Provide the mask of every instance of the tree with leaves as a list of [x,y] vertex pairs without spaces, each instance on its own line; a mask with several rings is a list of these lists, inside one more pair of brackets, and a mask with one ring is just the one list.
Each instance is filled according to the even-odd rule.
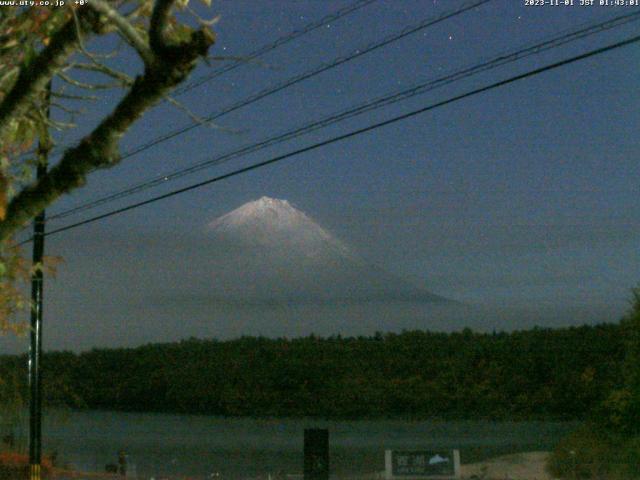
[[[43,268],[39,265],[29,268],[14,244],[14,236],[36,216],[63,195],[84,185],[89,173],[97,169],[112,167],[120,162],[120,140],[130,127],[155,105],[164,100],[173,101],[170,96],[172,90],[185,80],[201,59],[205,59],[215,38],[208,25],[188,4],[188,0],[91,0],[79,6],[74,4],[55,7],[3,7],[0,11],[0,332],[17,327],[10,319],[18,309],[29,304],[20,295],[19,282],[28,278],[33,268]],[[81,113],[73,104],[95,98],[94,92],[121,87],[125,93],[93,129],[74,144],[64,149],[60,159],[40,178],[34,179],[34,172],[63,130],[72,127],[74,118]],[[116,38],[139,58],[141,67],[133,75],[113,67],[120,48],[110,53],[90,51],[92,43],[108,44],[110,38]],[[184,10],[189,16],[175,10]],[[49,116],[50,110],[58,114]]]
[[623,349],[623,356],[620,367],[614,369],[610,372],[614,385],[602,401],[596,403],[590,415],[590,420],[560,441],[550,457],[548,467],[551,474],[563,478],[604,478],[614,480],[627,480],[640,479],[640,389],[640,288],[635,288],[632,292],[631,307],[619,324],[617,336]]
[[626,352],[622,370],[621,380],[618,386],[609,396],[602,408],[598,412],[606,427],[615,433],[627,436],[640,436],[640,288],[635,288],[632,293],[633,295],[631,307],[621,322],[621,326]]

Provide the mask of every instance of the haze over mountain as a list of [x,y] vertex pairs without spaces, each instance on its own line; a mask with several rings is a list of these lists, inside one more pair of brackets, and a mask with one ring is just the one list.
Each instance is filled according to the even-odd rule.
[[[312,334],[353,336],[407,330],[455,331],[467,327],[482,331],[522,329],[538,326],[548,327],[607,321],[618,317],[590,303],[562,308],[536,301],[518,305],[501,299],[482,303],[461,294],[459,283],[453,282],[446,286],[436,280],[437,270],[429,271],[430,261],[412,244],[406,244],[405,258],[415,254],[415,262],[425,273],[414,283],[368,264],[357,248],[338,239],[333,233],[287,202],[265,198],[246,204],[204,225],[201,214],[196,227],[175,233],[141,231],[137,235],[104,226],[95,241],[86,243],[84,231],[71,231],[70,238],[51,237],[51,250],[65,259],[56,278],[46,282],[46,349],[84,350],[96,347],[129,346],[193,337],[227,339],[245,335],[275,337],[296,337]],[[0,352],[21,352],[26,348],[25,337],[6,336],[0,339]],[[453,293],[465,303],[445,301],[419,285],[432,279],[439,294]],[[479,270],[469,268],[465,273],[472,281]],[[392,259],[382,257],[390,265],[395,265]],[[438,248],[432,242],[423,247]],[[524,288],[517,284],[512,290]]]
[[440,303],[447,300],[365,261],[354,251],[304,213],[285,200],[263,197],[257,200],[249,202],[211,222],[207,228],[221,255],[211,258],[212,294],[219,300],[246,303],[296,302],[311,303],[390,301],[399,302]]

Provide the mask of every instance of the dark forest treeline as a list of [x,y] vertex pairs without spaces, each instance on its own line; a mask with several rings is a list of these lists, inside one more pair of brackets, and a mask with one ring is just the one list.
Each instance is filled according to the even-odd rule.
[[[68,352],[48,352],[43,360],[46,402],[81,408],[200,413],[240,416],[317,416],[339,418],[367,417],[557,419],[582,419],[618,385],[624,356],[623,336],[619,325],[604,324],[562,329],[537,329],[508,333],[480,334],[468,330],[450,334],[418,331],[353,338],[349,337],[274,339],[246,337],[230,341],[192,339],[170,344],[154,344],[128,349],[97,349],[79,354]],[[26,357],[5,356],[0,358],[0,379],[26,379]]]

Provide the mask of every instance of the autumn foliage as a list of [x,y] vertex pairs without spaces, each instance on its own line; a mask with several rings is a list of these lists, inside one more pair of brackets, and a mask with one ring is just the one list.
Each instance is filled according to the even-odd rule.
[[[200,61],[206,57],[216,38],[206,21],[187,10],[188,0],[126,0],[119,2],[93,0],[74,7],[71,1],[62,8],[40,6],[0,9],[0,333],[15,330],[15,313],[22,308],[28,309],[30,303],[18,294],[24,290],[25,269],[13,237],[60,197],[85,185],[89,174],[100,168],[111,168],[121,160],[119,149],[121,138],[147,111],[168,98],[176,86],[183,82]],[[99,99],[98,91],[123,90],[123,94],[115,103],[110,93],[103,94],[108,106],[110,101],[113,108],[83,137],[64,146],[66,132],[79,124],[77,117],[86,113],[86,106]],[[94,39],[108,36],[125,40],[130,54],[137,55],[142,62],[127,61],[126,69],[119,55],[120,47],[107,53],[91,44]],[[61,155],[54,161],[46,161],[47,153],[54,150]],[[48,166],[36,177],[37,166]],[[211,0],[201,0],[207,7]]]
[[[0,480],[12,480],[25,479],[29,478],[29,460],[28,455],[10,451],[0,451]],[[52,464],[49,458],[43,458],[41,464],[41,475],[44,477],[48,477],[52,470]]]

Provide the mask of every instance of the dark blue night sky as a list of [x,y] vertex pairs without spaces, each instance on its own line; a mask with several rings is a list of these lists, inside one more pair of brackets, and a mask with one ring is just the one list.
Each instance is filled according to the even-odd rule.
[[[362,334],[407,328],[450,330],[468,327],[485,331],[617,321],[628,305],[631,290],[640,280],[640,187],[640,95],[639,91],[640,45],[636,44],[463,100],[410,119],[284,161],[277,164],[49,238],[46,252],[66,258],[57,279],[46,285],[45,349],[80,349],[173,340],[191,336],[227,338],[243,335]],[[94,174],[85,188],[57,204],[50,215],[136,183],[221,154],[370,99],[457,70],[584,25],[640,10],[636,7],[572,6],[525,6],[524,0],[495,0],[217,119],[218,128],[200,127],[128,159],[114,169]],[[281,305],[268,310],[170,301],[175,286],[202,285],[194,276],[215,245],[208,241],[206,226],[214,218],[264,195],[290,201],[373,263],[471,308],[463,315],[432,314],[414,306],[325,306],[315,309]],[[379,0],[179,97],[198,115],[207,115],[280,81],[367,46],[410,25],[470,3],[451,0]],[[636,35],[640,22],[636,21],[455,83],[147,191],[49,224],[54,228],[254,163],[421,107],[517,74]],[[348,1],[215,0],[208,14],[220,14],[214,56],[240,56],[352,3]],[[183,113],[165,103],[146,116],[123,140],[125,151],[192,121]],[[82,128],[63,140],[66,144],[86,130],[113,104],[114,95],[98,103]],[[211,67],[202,66],[191,76],[194,80],[223,64],[214,61]],[[133,55],[120,60],[131,73],[140,67]],[[22,349],[22,339],[10,347]]]

